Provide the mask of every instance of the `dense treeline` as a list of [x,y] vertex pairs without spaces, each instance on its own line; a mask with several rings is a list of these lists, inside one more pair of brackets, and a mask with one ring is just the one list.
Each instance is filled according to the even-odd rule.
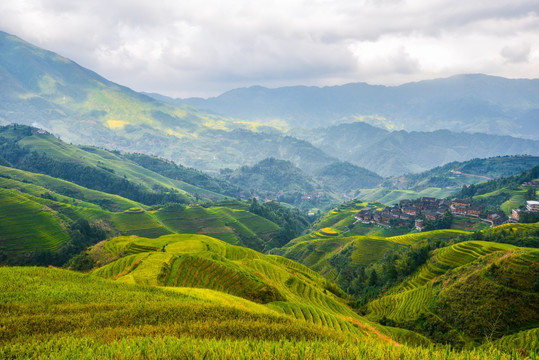
[[223,180],[216,179],[202,172],[192,168],[188,168],[163,159],[138,153],[132,153],[122,155],[126,158],[145,168],[169,178],[182,181],[196,186],[201,188],[229,196],[234,197],[241,191],[237,187]]
[[525,247],[539,248],[539,228],[522,231],[514,231],[510,229],[500,229],[495,228],[482,231],[477,231],[470,235],[464,236],[460,239],[464,241],[469,240],[480,240],[511,244],[516,246]]
[[355,307],[360,309],[363,305],[391,287],[401,282],[427,261],[430,251],[449,244],[443,240],[435,239],[429,239],[419,244],[402,250],[387,250],[382,259],[369,265],[355,264],[350,261],[351,253],[355,248],[351,245],[331,257],[329,262],[339,273],[338,285],[355,298]]
[[92,167],[81,164],[74,161],[58,161],[49,156],[44,153],[39,153],[35,151],[30,152],[17,144],[17,139],[7,139],[0,136],[0,157],[4,158],[10,165],[23,170],[45,174],[54,177],[63,179],[91,189],[118,195],[144,204],[151,205],[171,202],[188,203],[189,199],[184,195],[180,194],[172,189],[158,188],[151,190],[143,187],[115,174],[113,170],[105,167]]
[[255,214],[265,218],[277,224],[280,228],[279,232],[273,238],[270,245],[271,248],[276,247],[280,247],[284,245],[292,239],[298,237],[307,229],[310,224],[310,222],[308,218],[296,208],[287,208],[276,202],[267,202],[263,203],[259,202],[255,199],[251,199],[250,202],[249,211]]
[[502,188],[515,189],[519,189],[522,183],[531,181],[535,179],[539,178],[539,166],[535,166],[534,168],[513,176],[491,180],[487,182],[468,186],[463,186],[459,194],[461,198],[470,198],[474,196],[488,193]]
[[[459,186],[463,184],[465,178],[458,179],[452,172],[457,171],[463,173],[465,177],[467,174],[472,174],[494,178],[506,177],[523,172],[539,164],[539,157],[527,155],[511,155],[509,156],[500,156],[483,159],[476,158],[465,162],[452,162],[429,170],[421,173],[413,174],[408,174],[402,177],[398,178],[399,182],[398,188],[404,188],[416,190],[420,190],[430,187],[446,187]],[[391,187],[395,185],[395,179],[389,179],[382,185],[386,187]]]

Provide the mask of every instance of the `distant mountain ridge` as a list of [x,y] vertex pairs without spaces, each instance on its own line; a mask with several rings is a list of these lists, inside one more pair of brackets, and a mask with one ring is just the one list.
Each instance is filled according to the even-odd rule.
[[516,155],[520,154],[539,155],[539,141],[518,138],[507,136],[490,135],[482,133],[459,133],[446,130],[439,130],[431,132],[407,131],[389,131],[360,122],[355,122],[321,128],[294,131],[295,136],[311,143],[329,155],[347,161],[375,172],[383,176],[394,176],[409,173],[419,173],[438,166],[454,161],[465,161],[475,158],[485,158],[503,155]]
[[391,129],[413,131],[430,131],[444,129],[455,131],[478,132],[500,135],[507,135],[539,139],[539,79],[509,79],[481,74],[465,74],[447,78],[416,82],[391,87],[361,83],[351,83],[338,86],[314,87],[294,86],[271,89],[259,86],[231,90],[219,96],[207,99],[195,98],[182,99],[183,102],[224,115],[265,122],[280,120],[287,123],[290,128],[312,128],[359,120]]

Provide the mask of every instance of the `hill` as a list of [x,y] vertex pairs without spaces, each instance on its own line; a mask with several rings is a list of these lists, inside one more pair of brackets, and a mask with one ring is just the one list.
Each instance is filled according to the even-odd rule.
[[[511,245],[477,241],[467,241],[436,250],[428,262],[416,271],[408,281],[367,305],[370,318],[384,319],[384,323],[412,328],[437,341],[460,343],[475,341],[491,341],[502,336],[538,327],[539,323],[539,288],[529,279],[538,279],[539,250],[520,248]],[[536,339],[524,347],[532,351],[538,339]]]
[[197,204],[190,205],[169,203],[149,206],[115,195],[86,188],[64,180],[8,167],[0,167],[0,215],[3,219],[0,228],[0,263],[17,264],[63,265],[72,257],[89,246],[109,237],[121,234],[152,237],[175,233],[206,234],[228,242],[264,251],[283,244],[300,234],[309,224],[307,219],[296,210],[283,208],[276,203],[256,204],[237,201],[224,201],[202,206]]
[[272,158],[268,158],[252,166],[243,166],[235,170],[222,170],[220,174],[220,178],[232,184],[241,190],[238,195],[244,198],[256,198],[274,200],[296,206],[300,208],[307,209],[317,207],[325,209],[335,205],[339,200],[326,188],[310,176],[292,164],[291,162]]
[[328,188],[334,193],[338,195],[342,200],[347,200],[358,196],[358,189],[365,188],[369,188],[377,186],[382,182],[383,178],[377,174],[364,168],[359,167],[348,162],[335,162],[314,171],[314,176],[316,180]]
[[477,158],[484,158],[505,155],[517,155],[522,154],[539,155],[539,141],[528,140],[496,134],[468,133],[440,130],[430,132],[422,131],[390,131],[377,128],[361,122],[356,122],[315,129],[294,131],[295,136],[308,141],[330,155],[375,172],[383,176],[395,176],[410,173],[419,173],[455,161],[465,161]]
[[[355,213],[364,206],[377,207],[373,204],[350,202],[325,215],[315,227],[319,230],[293,240],[283,247],[271,251],[302,263],[333,281],[354,298],[358,309],[372,320],[388,325],[407,328],[421,333],[436,342],[444,342],[459,346],[475,342],[490,342],[498,338],[500,343],[506,344],[509,338],[523,344],[519,339],[528,337],[534,345],[538,340],[531,329],[539,325],[538,309],[528,308],[525,304],[531,301],[536,302],[539,290],[533,280],[537,277],[539,254],[537,250],[518,246],[538,246],[537,238],[538,230],[537,224],[509,224],[473,233],[459,230],[439,230],[393,236],[358,235],[350,215]],[[490,266],[500,270],[499,279],[494,279],[496,286],[491,287],[493,279],[482,277]],[[508,285],[509,278],[515,280],[515,285]],[[529,350],[533,350],[533,346],[523,345]]]
[[[10,166],[34,172],[42,173],[76,183],[82,186],[110,193],[114,193],[149,205],[161,202],[171,201],[176,202],[188,202],[192,193],[209,198],[225,198],[213,192],[182,181],[164,176],[138,165],[119,153],[98,148],[70,145],[58,139],[51,134],[35,128],[18,125],[0,127],[0,156]],[[203,186],[208,185],[202,182]]]
[[335,160],[306,142],[283,135],[276,131],[263,134],[255,131],[263,124],[220,116],[200,110],[185,104],[171,104],[154,99],[107,80],[95,73],[57,54],[41,49],[7,33],[0,32],[0,125],[17,123],[35,126],[46,130],[68,142],[98,146],[130,152],[151,154],[198,169],[216,171],[221,168],[252,164],[268,157],[276,157],[291,161],[307,170],[325,165]]
[[[475,189],[475,185],[494,179],[516,175],[529,169],[539,164],[539,158],[535,156],[521,155],[514,156],[500,156],[483,159],[474,159],[462,162],[453,162],[420,173],[397,176],[387,179],[379,187],[368,189],[362,188],[356,196],[366,201],[394,204],[404,199],[410,199],[422,197],[429,197],[444,198],[450,196],[464,196],[457,193],[462,187],[475,184],[471,189]],[[492,203],[492,206],[500,206],[502,202]]]
[[[214,358],[237,359],[239,354],[246,358],[258,358],[287,359],[291,358],[314,359],[336,357],[340,359],[354,359],[358,356],[371,359],[393,359],[444,358],[450,360],[496,358],[503,360],[525,358],[521,355],[511,355],[496,349],[474,349],[463,352],[409,345],[396,346],[384,334],[384,329],[391,330],[394,337],[413,339],[413,333],[387,327],[371,327],[368,322],[354,322],[357,326],[345,327],[348,321],[340,317],[322,313],[313,306],[299,305],[292,302],[288,312],[279,307],[256,303],[243,298],[208,289],[160,287],[128,284],[60,269],[46,268],[4,268],[0,269],[0,300],[6,312],[0,320],[1,325],[0,357],[5,358],[34,358],[46,354],[50,357],[60,358],[99,357],[164,359],[182,356],[192,359]],[[272,262],[286,276],[289,266]]]
[[[481,202],[492,208],[501,208],[507,215],[511,214],[512,209],[520,209],[525,210],[527,200],[537,200],[537,184],[539,181],[539,165],[512,176],[504,177],[477,184],[472,184],[469,186],[463,186],[461,190],[455,193],[457,197],[470,198],[477,202]],[[523,214],[522,219],[526,222],[536,222],[539,218],[536,221],[534,214]],[[525,221],[526,215],[531,215]]]
[[485,132],[494,135],[499,134],[530,138],[539,140],[539,129],[533,120],[539,106],[539,79],[509,79],[479,74],[468,74],[389,87],[362,83],[352,83],[339,86],[316,87],[296,86],[271,89],[257,86],[232,90],[214,98],[204,99],[197,98],[181,100],[197,107],[211,110],[224,115],[269,123],[277,120],[287,123],[290,128],[312,128],[359,120],[390,129],[413,131],[432,131],[446,129],[454,131]]
[[429,187],[452,188],[461,187],[465,184],[469,185],[487,181],[497,178],[512,176],[532,168],[539,165],[539,157],[526,155],[518,155],[516,156],[500,156],[482,159],[476,158],[468,161],[460,162],[452,162],[418,174],[408,174],[390,179],[384,186],[393,186],[399,189],[405,189],[419,191]]

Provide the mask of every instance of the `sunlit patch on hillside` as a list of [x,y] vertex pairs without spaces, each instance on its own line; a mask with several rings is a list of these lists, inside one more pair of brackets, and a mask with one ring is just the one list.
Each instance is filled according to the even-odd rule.
[[129,123],[127,121],[119,120],[107,120],[107,126],[108,124],[109,128],[114,129],[122,128]]
[[349,117],[356,121],[364,122],[371,125],[378,127],[384,128],[388,130],[402,130],[402,126],[397,126],[395,123],[383,116],[377,115],[354,115]]
[[[186,137],[187,135],[174,130],[169,128],[164,131],[169,135],[171,135],[180,138]],[[196,134],[192,133],[193,137],[196,137]]]
[[221,120],[217,120],[217,121],[209,119],[203,123],[204,126],[211,129],[222,130],[229,130],[225,121]]

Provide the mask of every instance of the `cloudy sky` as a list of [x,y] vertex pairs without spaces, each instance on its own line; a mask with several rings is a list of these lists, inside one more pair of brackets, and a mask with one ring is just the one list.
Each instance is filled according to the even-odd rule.
[[483,73],[514,78],[539,78],[539,0],[263,0],[1,0],[0,5],[0,29],[69,58],[109,79],[139,91],[156,92],[176,97],[213,96],[234,88],[256,84],[271,87],[290,85],[334,85],[352,82],[391,85],[464,73]]

